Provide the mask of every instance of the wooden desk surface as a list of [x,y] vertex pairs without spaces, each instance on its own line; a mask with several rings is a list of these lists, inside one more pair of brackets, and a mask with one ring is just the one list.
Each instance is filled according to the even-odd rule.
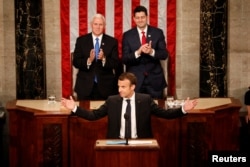
[[125,145],[125,143],[126,141],[122,139],[100,139],[102,140],[97,140],[95,144],[95,149],[98,150],[102,150],[107,149],[111,150],[124,149],[124,150],[128,149],[132,150],[131,149],[135,150],[140,149],[148,149],[152,150],[154,149],[158,149],[160,148],[158,143],[157,140],[153,139],[134,139],[128,140],[129,145]]
[[196,107],[189,113],[192,114],[206,114],[210,113],[214,114],[216,112],[229,107],[233,107],[240,108],[241,106],[241,104],[239,100],[238,99],[230,98],[198,98],[198,103]]
[[24,111],[33,113],[36,115],[70,115],[70,113],[71,111],[67,109],[62,106],[60,101],[56,101],[55,103],[48,103],[48,100],[16,100],[7,104],[7,109],[20,109]]
[[[12,102],[7,104],[7,108],[10,109],[18,108],[24,110],[28,112],[31,112],[37,115],[55,115],[53,114],[60,115],[70,115],[70,111],[65,108],[61,105],[60,101],[56,101],[56,103],[48,103],[48,100],[16,100]],[[198,103],[196,107],[189,113],[192,114],[204,114],[209,113],[213,114],[214,112],[223,108],[232,107],[232,106],[237,107],[241,107],[239,100],[232,98],[198,98]],[[82,101],[80,102],[76,102],[76,104],[87,109],[96,109],[106,101]],[[159,106],[164,107],[165,100],[156,100],[155,101]]]

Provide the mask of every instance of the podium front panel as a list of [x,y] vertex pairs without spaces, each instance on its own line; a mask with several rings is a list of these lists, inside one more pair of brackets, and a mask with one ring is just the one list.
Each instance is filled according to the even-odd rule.
[[129,141],[129,145],[125,145],[124,143],[116,144],[116,141],[113,142],[113,144],[110,144],[109,140],[97,140],[95,146],[95,166],[98,167],[118,167],[116,166],[123,167],[136,167],[140,166],[147,167],[155,167],[159,166],[159,146],[156,140],[155,139],[149,140],[135,140]]

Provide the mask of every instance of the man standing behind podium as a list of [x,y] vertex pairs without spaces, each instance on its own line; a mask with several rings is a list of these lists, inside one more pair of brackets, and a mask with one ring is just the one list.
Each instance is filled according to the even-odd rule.
[[198,100],[191,100],[187,99],[182,107],[178,108],[166,109],[160,108],[148,94],[135,93],[135,89],[137,80],[134,74],[130,73],[124,73],[119,76],[118,81],[118,85],[119,95],[109,96],[107,100],[99,108],[92,111],[89,111],[83,108],[77,107],[72,97],[69,99],[62,98],[61,102],[63,106],[72,111],[76,115],[85,119],[90,120],[96,120],[108,116],[108,123],[107,138],[125,138],[125,118],[124,118],[127,106],[127,100],[130,99],[131,108],[131,112],[130,116],[131,120],[131,125],[130,134],[131,138],[152,138],[153,136],[151,128],[151,114],[162,118],[171,119],[181,117],[186,114],[196,106]]
[[77,99],[81,100],[88,99],[86,100],[102,99],[106,99],[110,95],[117,94],[117,81],[116,70],[118,66],[119,62],[118,55],[118,41],[114,38],[105,34],[104,32],[105,24],[105,20],[104,16],[100,14],[96,14],[92,19],[91,24],[92,32],[77,38],[73,58],[73,64],[75,68],[79,69],[77,75],[76,81],[74,89],[77,94]]

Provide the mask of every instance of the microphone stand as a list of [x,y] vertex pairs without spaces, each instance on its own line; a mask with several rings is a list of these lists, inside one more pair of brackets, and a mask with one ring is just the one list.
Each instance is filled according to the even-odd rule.
[[128,131],[129,133],[128,129],[128,125],[129,121],[128,123],[129,117],[127,113],[125,113],[124,116],[126,122],[125,125],[125,137],[126,141],[125,145],[128,145]]

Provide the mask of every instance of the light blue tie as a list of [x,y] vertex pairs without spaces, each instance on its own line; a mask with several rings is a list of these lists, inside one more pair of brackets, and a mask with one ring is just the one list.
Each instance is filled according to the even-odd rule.
[[[99,47],[99,38],[94,39],[96,40],[95,47],[95,55],[96,61],[97,61],[100,48]],[[95,76],[94,80],[97,84],[97,76]]]
[[99,38],[94,39],[96,40],[95,47],[95,53],[96,61],[97,61],[100,48],[99,47]]

